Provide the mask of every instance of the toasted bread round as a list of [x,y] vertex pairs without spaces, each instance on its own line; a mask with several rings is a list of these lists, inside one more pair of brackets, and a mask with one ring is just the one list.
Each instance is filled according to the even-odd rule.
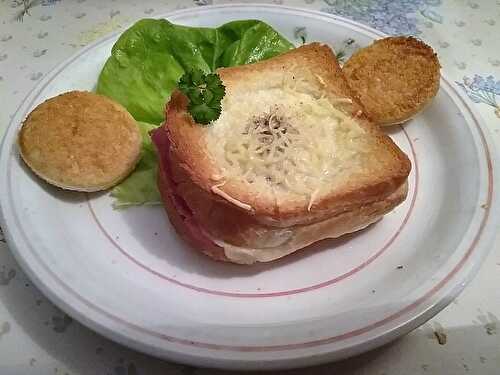
[[24,122],[18,136],[18,143],[21,156],[34,173],[49,183],[65,189],[90,192],[107,189],[124,179],[134,168],[140,157],[141,145],[141,136],[135,120],[123,107],[110,99],[90,92],[72,91],[52,98],[37,106],[28,116]]
[[373,44],[356,52],[343,66],[343,71],[352,89],[363,106],[368,117],[377,124],[383,126],[401,123],[408,120],[425,107],[436,94],[439,88],[440,72],[440,66],[437,56],[431,48],[423,42],[412,37],[388,37],[374,42]]

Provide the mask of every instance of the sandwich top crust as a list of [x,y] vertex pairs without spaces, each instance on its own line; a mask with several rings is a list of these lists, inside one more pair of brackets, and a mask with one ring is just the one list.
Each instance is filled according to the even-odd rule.
[[187,111],[187,98],[179,92],[174,93],[168,105],[167,124],[172,150],[182,169],[199,188],[211,194],[213,198],[246,213],[259,222],[280,227],[312,223],[385,199],[404,184],[411,168],[408,158],[394,143],[365,117],[362,106],[355,100],[330,47],[313,42],[274,58],[253,64],[218,70],[226,88],[226,94],[222,103],[222,113],[218,120],[207,126],[196,125]]

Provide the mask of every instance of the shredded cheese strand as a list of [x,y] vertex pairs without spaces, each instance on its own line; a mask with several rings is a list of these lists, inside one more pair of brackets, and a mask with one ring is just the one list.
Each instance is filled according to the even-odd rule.
[[252,211],[253,209],[251,205],[244,203],[233,197],[228,194],[219,188],[225,184],[225,182],[223,182],[223,183],[215,185],[214,184],[211,188],[212,192],[222,197],[237,206],[249,211]]

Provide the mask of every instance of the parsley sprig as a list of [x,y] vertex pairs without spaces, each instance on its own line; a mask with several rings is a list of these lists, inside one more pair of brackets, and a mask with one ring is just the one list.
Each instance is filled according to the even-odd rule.
[[200,124],[206,125],[218,119],[221,113],[221,101],[225,94],[225,87],[217,74],[213,73],[205,74],[201,69],[193,69],[185,73],[179,80],[178,87],[189,99],[188,111],[196,122]]

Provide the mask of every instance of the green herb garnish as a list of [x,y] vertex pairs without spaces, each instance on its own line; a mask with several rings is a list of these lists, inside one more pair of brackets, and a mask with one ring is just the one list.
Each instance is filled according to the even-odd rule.
[[189,100],[188,111],[197,123],[206,125],[218,119],[221,113],[221,101],[225,94],[225,88],[219,76],[215,73],[205,74],[201,69],[194,69],[185,73],[180,79],[178,85],[179,89],[187,96]]

